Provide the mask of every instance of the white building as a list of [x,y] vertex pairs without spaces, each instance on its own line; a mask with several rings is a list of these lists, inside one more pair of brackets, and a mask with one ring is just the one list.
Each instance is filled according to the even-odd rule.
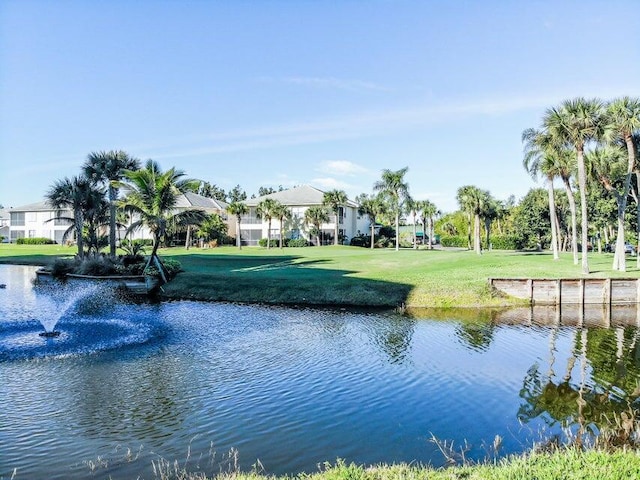
[[[51,207],[46,201],[42,201],[20,207],[9,209],[8,231],[7,235],[12,243],[21,238],[48,238],[59,244],[63,243],[62,239],[65,231],[69,228],[69,222],[57,218],[62,217],[73,218],[73,213],[69,210],[58,210]],[[227,220],[226,210],[227,204],[223,202],[193,193],[185,193],[178,198],[177,210],[196,209],[201,209],[209,214],[216,213],[220,214],[225,221],[229,222],[229,232],[235,231],[235,217]],[[151,239],[152,235],[146,227],[142,227],[133,233],[129,238],[136,239]],[[126,233],[126,228],[121,228],[116,237],[122,240]],[[73,233],[67,240],[74,240]]]
[[[312,226],[306,225],[304,220],[305,212],[309,207],[322,205],[325,192],[308,185],[303,185],[290,189],[251,199],[245,202],[250,209],[249,214],[241,216],[241,239],[243,245],[257,245],[260,239],[265,238],[278,239],[280,234],[280,221],[272,218],[271,225],[271,231],[269,232],[268,221],[257,216],[256,209],[258,204],[267,197],[278,201],[288,207],[291,212],[291,219],[285,221],[283,237],[293,239],[304,238],[314,244],[317,240],[308,233]],[[359,216],[358,211],[358,204],[348,199],[346,203],[341,209],[337,219],[335,214],[329,213],[329,223],[321,225],[321,243],[326,244],[333,244],[334,240],[336,221],[338,222],[339,234],[344,237],[343,243],[347,243],[353,237],[361,233],[367,234],[370,223],[367,216]]]

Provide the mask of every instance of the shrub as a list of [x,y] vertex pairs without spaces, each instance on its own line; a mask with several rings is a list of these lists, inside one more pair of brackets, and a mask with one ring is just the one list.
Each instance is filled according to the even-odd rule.
[[371,243],[371,239],[370,235],[358,235],[360,236],[353,237],[350,242],[350,246],[366,247],[366,248],[370,247]]
[[[497,235],[490,238],[492,249],[501,250],[516,250],[518,242],[516,236],[506,235]],[[485,249],[487,246],[483,244]]]
[[440,239],[440,242],[443,247],[455,247],[468,248],[468,240],[467,236],[458,235],[456,236],[443,235]]
[[[266,247],[267,245],[267,239],[263,238],[262,238],[258,241],[258,245],[262,247]],[[271,239],[269,242],[270,247],[275,247],[277,248],[279,244],[278,245],[278,240],[274,239]]]
[[297,238],[299,239],[286,239],[285,243],[287,247],[307,247],[308,243],[306,239],[302,238]]
[[168,274],[169,278],[173,278],[174,277],[182,270],[180,262],[176,260],[168,259],[162,262],[166,270],[167,275]]
[[79,263],[79,261],[75,259],[65,259],[59,258],[54,260],[48,268],[47,268],[55,278],[63,278],[70,273],[74,273]]
[[83,275],[102,276],[107,276],[119,273],[116,261],[110,257],[104,256],[95,256],[86,258],[80,263],[75,273]]
[[384,236],[380,236],[376,241],[375,239],[374,248],[387,248],[393,246],[394,246],[394,244],[393,240]]
[[23,245],[36,245],[55,244],[56,242],[51,239],[43,237],[37,237],[33,238],[19,238],[16,240],[16,244]]

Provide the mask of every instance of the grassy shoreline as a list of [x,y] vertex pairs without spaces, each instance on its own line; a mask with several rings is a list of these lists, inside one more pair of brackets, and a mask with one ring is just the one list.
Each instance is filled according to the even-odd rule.
[[[173,281],[164,286],[162,296],[168,299],[188,299],[210,301],[316,306],[392,308],[402,305],[412,308],[446,308],[457,307],[480,308],[523,305],[521,300],[496,296],[488,287],[488,278],[506,277],[517,278],[581,278],[580,265],[573,265],[571,254],[564,254],[555,262],[549,253],[494,251],[480,255],[464,250],[407,250],[369,249],[341,246],[330,246],[318,248],[267,249],[258,247],[201,249],[168,248],[160,250],[160,256],[181,261],[183,270]],[[54,245],[50,246],[8,245],[0,245],[0,263],[43,265],[60,256],[72,256],[76,251],[72,248]],[[628,258],[627,272],[611,271],[612,255],[592,253],[589,258],[591,270],[589,278],[637,278],[640,274],[634,258]]]

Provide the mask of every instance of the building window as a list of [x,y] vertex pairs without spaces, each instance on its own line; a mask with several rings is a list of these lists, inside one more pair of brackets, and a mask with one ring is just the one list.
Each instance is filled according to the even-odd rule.
[[[25,213],[23,212],[11,212],[11,225],[14,226],[24,226],[25,224]],[[22,238],[24,237],[19,237]]]
[[28,238],[35,238],[36,236],[36,231],[34,230],[29,230],[28,233]]
[[11,242],[15,242],[17,239],[26,237],[25,236],[25,231],[19,230],[12,230],[10,236]]
[[26,215],[26,221],[29,222],[36,222],[37,220],[37,213],[35,212],[27,212]]

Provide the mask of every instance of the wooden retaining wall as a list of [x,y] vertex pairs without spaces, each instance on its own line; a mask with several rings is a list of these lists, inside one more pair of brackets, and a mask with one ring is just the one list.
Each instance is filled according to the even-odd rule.
[[580,279],[517,279],[493,278],[489,280],[490,286],[503,294],[527,300],[533,305],[555,305],[574,304],[583,305],[587,304],[616,305],[635,304],[640,303],[640,278],[594,279],[596,278]]

